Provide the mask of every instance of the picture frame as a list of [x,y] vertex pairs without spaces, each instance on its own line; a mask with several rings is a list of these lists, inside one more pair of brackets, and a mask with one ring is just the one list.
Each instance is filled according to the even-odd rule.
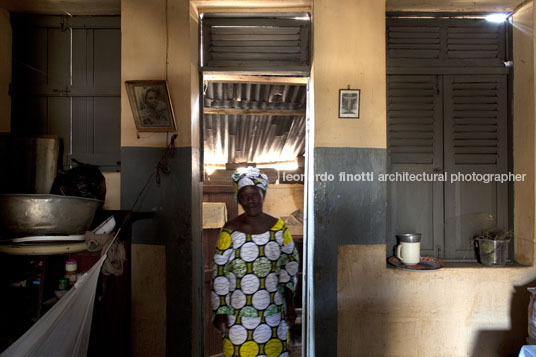
[[136,127],[139,132],[173,132],[177,131],[173,109],[168,90],[167,81],[163,80],[134,80],[132,81],[125,81],[125,85]]
[[356,119],[360,117],[360,89],[339,89],[339,111],[338,118],[345,118]]

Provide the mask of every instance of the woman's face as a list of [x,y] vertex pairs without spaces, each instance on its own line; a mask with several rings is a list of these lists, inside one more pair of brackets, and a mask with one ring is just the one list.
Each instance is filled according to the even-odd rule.
[[261,189],[255,186],[244,186],[238,193],[238,201],[244,210],[246,215],[254,217],[262,213],[262,210],[264,195]]
[[146,101],[145,99],[146,104],[152,108],[156,108],[158,101],[159,97],[157,92],[156,94],[156,92],[151,90],[152,91],[148,91],[146,95]]

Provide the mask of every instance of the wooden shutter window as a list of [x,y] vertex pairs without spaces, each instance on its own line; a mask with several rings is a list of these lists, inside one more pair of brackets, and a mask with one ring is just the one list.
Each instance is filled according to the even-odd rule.
[[388,131],[388,147],[392,163],[432,164],[434,159],[434,124],[436,116],[440,110],[437,95],[438,91],[436,76],[394,76],[388,76],[387,87],[388,100],[387,107]]
[[506,104],[500,102],[506,99],[506,85],[504,76],[451,76],[446,83],[448,97],[446,107],[448,114],[451,118],[446,129],[447,144],[452,145],[454,156],[454,164],[497,164],[499,160],[499,150],[504,150],[504,155],[500,155],[502,159],[506,159],[506,148],[505,144],[499,145],[505,140],[506,130]]

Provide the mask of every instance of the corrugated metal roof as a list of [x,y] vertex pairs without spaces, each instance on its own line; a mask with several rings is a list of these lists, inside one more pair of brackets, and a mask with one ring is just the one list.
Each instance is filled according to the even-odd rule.
[[204,101],[206,108],[266,109],[268,114],[249,115],[241,114],[205,114],[203,131],[204,135],[204,164],[219,164],[251,162],[262,163],[284,161],[290,161],[303,154],[305,145],[305,115],[285,115],[285,110],[301,111],[305,114],[306,87],[302,85],[284,85],[241,83],[222,83],[208,82],[206,86]]

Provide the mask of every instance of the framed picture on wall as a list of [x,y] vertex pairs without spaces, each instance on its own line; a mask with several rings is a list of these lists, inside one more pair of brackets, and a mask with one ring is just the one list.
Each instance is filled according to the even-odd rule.
[[360,114],[360,89],[339,89],[339,118],[359,118]]
[[139,80],[135,81],[126,81],[125,84],[137,131],[172,132],[176,131],[176,125],[172,106],[168,90],[167,83],[165,80]]

